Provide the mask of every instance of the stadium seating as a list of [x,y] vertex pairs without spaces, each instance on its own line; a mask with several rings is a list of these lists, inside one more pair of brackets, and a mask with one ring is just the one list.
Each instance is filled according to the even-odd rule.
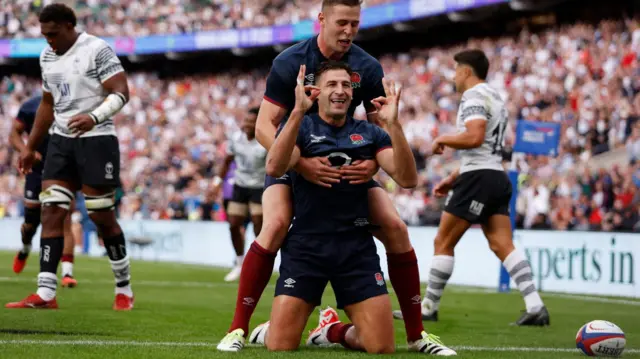
[[[381,173],[378,178],[390,192],[403,219],[413,225],[436,224],[439,217],[440,203],[430,196],[431,187],[457,162],[452,152],[430,158],[430,141],[439,134],[453,132],[458,100],[450,81],[454,72],[452,55],[464,46],[478,46],[486,51],[493,65],[490,81],[508,100],[512,123],[506,141],[513,141],[513,126],[518,119],[561,122],[562,126],[561,151],[556,159],[514,156],[522,173],[518,209],[519,225],[528,228],[640,231],[640,121],[640,68],[637,63],[640,50],[640,28],[633,21],[602,21],[595,26],[581,24],[554,28],[532,35],[525,30],[517,37],[471,40],[467,43],[445,48],[433,48],[383,56],[380,60],[387,75],[405,84],[401,116],[407,136],[412,145],[423,178],[418,188],[412,191],[399,189]],[[130,73],[131,101],[117,118],[123,162],[122,180],[126,194],[122,201],[121,216],[125,218],[170,218],[183,211],[186,219],[199,219],[200,204],[211,185],[213,172],[224,156],[225,137],[237,129],[237,121],[249,105],[256,105],[264,90],[266,72],[236,75],[225,74],[162,80],[151,73]],[[21,215],[22,179],[13,168],[17,155],[9,149],[6,136],[0,136],[0,217]],[[21,102],[40,85],[38,80],[12,74],[0,82],[0,126],[6,135]],[[84,2],[88,18],[102,16],[90,2]],[[154,16],[175,5],[169,1],[162,1]],[[25,7],[28,2],[16,1],[10,8]],[[240,21],[234,24],[219,24],[214,26],[244,26],[248,24]],[[175,21],[165,29],[151,29],[160,32],[174,30]],[[296,1],[296,7],[305,8],[306,1]],[[196,0],[187,3],[195,7]],[[273,6],[282,2],[270,1]]]
[[[316,17],[319,10],[319,2],[314,0],[247,0],[239,1],[217,0],[170,0],[116,1],[72,0],[64,2],[73,7],[77,13],[79,28],[99,36],[144,36],[154,34],[167,34],[235,28],[254,27],[294,23],[304,19]],[[7,3],[0,11],[0,38],[31,38],[40,36],[37,12],[40,7],[47,5],[50,1],[15,0]],[[366,0],[365,7],[391,2],[391,0]]]

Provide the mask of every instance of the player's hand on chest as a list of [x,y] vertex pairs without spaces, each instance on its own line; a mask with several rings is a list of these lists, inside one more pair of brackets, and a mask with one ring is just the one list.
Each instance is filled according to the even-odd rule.
[[363,159],[371,159],[375,157],[375,152],[372,139],[367,139],[367,136],[356,132],[350,133],[346,132],[335,135],[329,133],[315,134],[310,134],[306,139],[303,153],[305,157],[315,157],[320,156],[327,157],[330,161],[333,167],[337,167],[351,164],[353,161]]

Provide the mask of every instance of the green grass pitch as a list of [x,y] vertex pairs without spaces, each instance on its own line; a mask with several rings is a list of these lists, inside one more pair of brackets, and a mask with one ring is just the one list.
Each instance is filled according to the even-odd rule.
[[[233,313],[237,284],[224,283],[222,279],[226,271],[217,268],[168,263],[132,262],[132,283],[136,298],[134,311],[128,312],[114,312],[111,308],[113,297],[113,278],[106,258],[77,257],[74,272],[80,286],[72,289],[60,288],[58,294],[59,310],[0,309],[0,358],[37,359],[57,358],[230,358],[237,357],[262,358],[360,358],[367,354],[349,352],[340,348],[310,349],[303,347],[294,353],[271,353],[261,347],[246,347],[241,353],[218,353],[214,347],[228,329]],[[439,323],[425,323],[428,330],[440,336],[446,344],[455,348],[460,358],[578,358],[582,356],[575,348],[575,336],[578,329],[589,320],[600,319],[612,321],[625,330],[628,345],[623,357],[640,357],[638,341],[640,337],[640,301],[618,298],[588,297],[542,293],[551,314],[551,326],[546,328],[522,328],[510,326],[523,308],[523,301],[518,293],[501,294],[494,291],[455,287],[448,288],[444,294]],[[38,255],[32,255],[24,272],[16,276],[11,269],[13,253],[0,252],[0,302],[17,301],[36,290],[35,279],[38,267]],[[252,321],[252,327],[268,319],[276,273],[258,306]],[[426,354],[409,353],[404,346],[406,339],[402,322],[395,321],[395,329],[398,352],[392,356],[400,358],[418,357]],[[322,305],[336,305],[329,285]],[[309,322],[308,329],[312,329],[318,321],[315,314]],[[392,301],[397,309],[397,302],[392,292]]]

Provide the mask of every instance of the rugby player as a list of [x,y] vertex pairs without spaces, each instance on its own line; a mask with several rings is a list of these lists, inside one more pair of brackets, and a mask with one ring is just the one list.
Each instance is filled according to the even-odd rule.
[[[47,134],[36,152],[36,160],[33,167],[33,171],[25,176],[24,201],[25,209],[24,222],[21,227],[21,235],[23,247],[16,255],[13,262],[13,271],[17,274],[21,273],[25,266],[32,247],[32,240],[40,224],[41,206],[38,197],[42,188],[42,173],[49,139]],[[26,145],[22,137],[24,133],[29,134],[33,127],[37,110],[42,98],[42,95],[36,95],[24,102],[20,108],[9,135],[9,140],[14,150],[21,154],[26,149]],[[62,286],[71,288],[77,286],[77,281],[73,276],[74,248],[74,240],[71,228],[71,216],[69,213],[64,222],[64,242],[62,258]]]
[[[341,59],[353,69],[352,79],[353,97],[347,113],[352,116],[356,108],[362,103],[367,111],[367,117],[370,122],[378,123],[375,107],[371,104],[371,100],[385,94],[382,84],[383,71],[379,62],[361,48],[352,43],[360,25],[361,0],[324,0],[318,19],[321,28],[319,35],[289,47],[275,58],[267,80],[266,89],[257,120],[256,139],[269,150],[275,138],[276,128],[293,108],[297,73],[300,65],[306,65],[305,84],[315,84],[314,74],[322,63],[330,59]],[[399,216],[387,192],[371,179],[378,169],[376,159],[358,160],[339,169],[333,168],[325,156],[308,158],[302,157],[293,169],[311,182],[328,188],[344,179],[356,184],[368,183],[371,222],[379,227],[371,233],[385,245],[390,279],[402,310],[406,317],[405,324],[407,335],[411,340],[419,340],[424,329],[420,316],[420,291],[419,272],[416,255],[410,242],[406,225]],[[219,346],[219,350],[230,350],[233,342],[243,342],[247,334],[251,316],[271,276],[276,255],[283,242],[292,218],[291,177],[294,171],[289,171],[278,179],[267,175],[263,197],[263,226],[260,234],[247,252],[242,269],[233,320],[228,333]],[[309,109],[309,113],[315,113],[319,110],[316,103]],[[313,134],[315,141],[324,141],[323,135]]]
[[[292,174],[294,218],[281,251],[282,259],[270,321],[257,327],[250,336],[250,343],[264,343],[269,350],[280,351],[296,350],[309,316],[320,302],[327,282],[331,282],[339,309],[344,309],[353,323],[343,323],[338,320],[321,324],[310,336],[307,343],[313,345],[340,343],[346,348],[374,353],[390,353],[395,351],[394,329],[390,301],[373,238],[369,231],[369,187],[368,183],[352,184],[347,180],[343,180],[329,188],[317,185],[298,174]],[[383,81],[386,97],[379,97],[371,100],[378,111],[378,119],[384,123],[388,133],[376,125],[354,119],[347,113],[354,93],[351,83],[353,73],[346,63],[330,61],[321,67],[315,75],[317,87],[305,87],[312,93],[307,97],[304,84],[305,65],[300,66],[295,93],[295,103],[289,118],[270,150],[267,159],[267,173],[278,178],[297,163],[299,157],[326,156],[333,167],[339,168],[358,160],[375,158],[382,168],[398,183],[409,187],[417,185],[418,177],[415,161],[398,119],[398,107],[401,89],[396,89],[394,81]],[[454,351],[446,347],[435,337],[422,332],[419,340],[409,340],[409,350],[444,356],[455,355]],[[305,115],[317,97],[318,113]]]
[[[525,301],[526,310],[514,324],[541,326],[550,324],[549,314],[540,297],[533,280],[531,267],[524,253],[514,247],[509,212],[509,204],[512,193],[512,185],[502,165],[502,151],[508,118],[507,110],[500,94],[485,81],[489,70],[489,61],[481,50],[471,49],[455,54],[456,70],[454,80],[457,91],[462,94],[456,121],[458,134],[444,134],[434,140],[432,147],[434,154],[441,154],[446,146],[461,152],[461,167],[441,181],[433,190],[435,196],[442,197],[447,196],[438,231],[434,243],[434,255],[428,281],[427,293],[422,305],[423,319],[437,321],[439,307],[444,288],[453,271],[455,246],[472,224],[480,224],[491,249],[501,261],[520,291]],[[402,313],[395,311],[393,316],[401,320]]]
[[227,144],[227,154],[219,173],[214,179],[215,193],[219,192],[222,181],[226,177],[232,162],[236,162],[236,168],[234,172],[234,181],[232,197],[225,209],[228,217],[232,242],[236,255],[235,267],[225,276],[224,281],[236,281],[240,276],[244,256],[245,228],[246,219],[250,217],[256,238],[260,232],[262,224],[262,207],[261,202],[265,176],[265,163],[267,152],[255,139],[255,127],[258,108],[251,108],[243,120],[242,131],[234,134]]
[[56,293],[57,281],[56,274],[63,247],[63,222],[69,211],[76,189],[81,189],[88,212],[105,244],[115,278],[115,293],[114,310],[132,310],[134,298],[130,283],[130,269],[124,235],[115,215],[115,189],[119,184],[120,151],[112,116],[119,112],[128,100],[129,96],[126,74],[115,52],[104,40],[86,33],[76,33],[76,16],[72,9],[63,4],[57,3],[44,7],[39,15],[41,32],[49,44],[40,55],[43,95],[26,148],[21,155],[20,164],[23,174],[32,172],[36,152],[53,123],[43,173],[43,190],[39,197],[42,204],[42,222],[40,268],[37,292],[18,302],[6,304],[7,308],[57,308]]

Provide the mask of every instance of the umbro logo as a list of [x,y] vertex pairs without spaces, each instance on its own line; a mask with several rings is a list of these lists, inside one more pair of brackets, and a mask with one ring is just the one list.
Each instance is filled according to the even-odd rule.
[[325,137],[327,136],[318,136],[311,134],[310,133],[311,141],[309,142],[314,143],[320,143],[327,138]]
[[294,288],[294,284],[297,282],[294,280],[295,279],[289,278],[284,281],[285,284],[284,287],[289,288]]
[[247,306],[253,306],[255,304],[255,300],[253,298],[249,297],[245,297],[244,299],[243,297],[243,304]]
[[309,74],[308,73],[305,77],[305,80],[306,84],[304,85],[313,85],[315,80],[315,74],[313,73]]
[[415,304],[421,304],[421,296],[419,295],[417,295],[411,298],[411,299],[414,305]]

